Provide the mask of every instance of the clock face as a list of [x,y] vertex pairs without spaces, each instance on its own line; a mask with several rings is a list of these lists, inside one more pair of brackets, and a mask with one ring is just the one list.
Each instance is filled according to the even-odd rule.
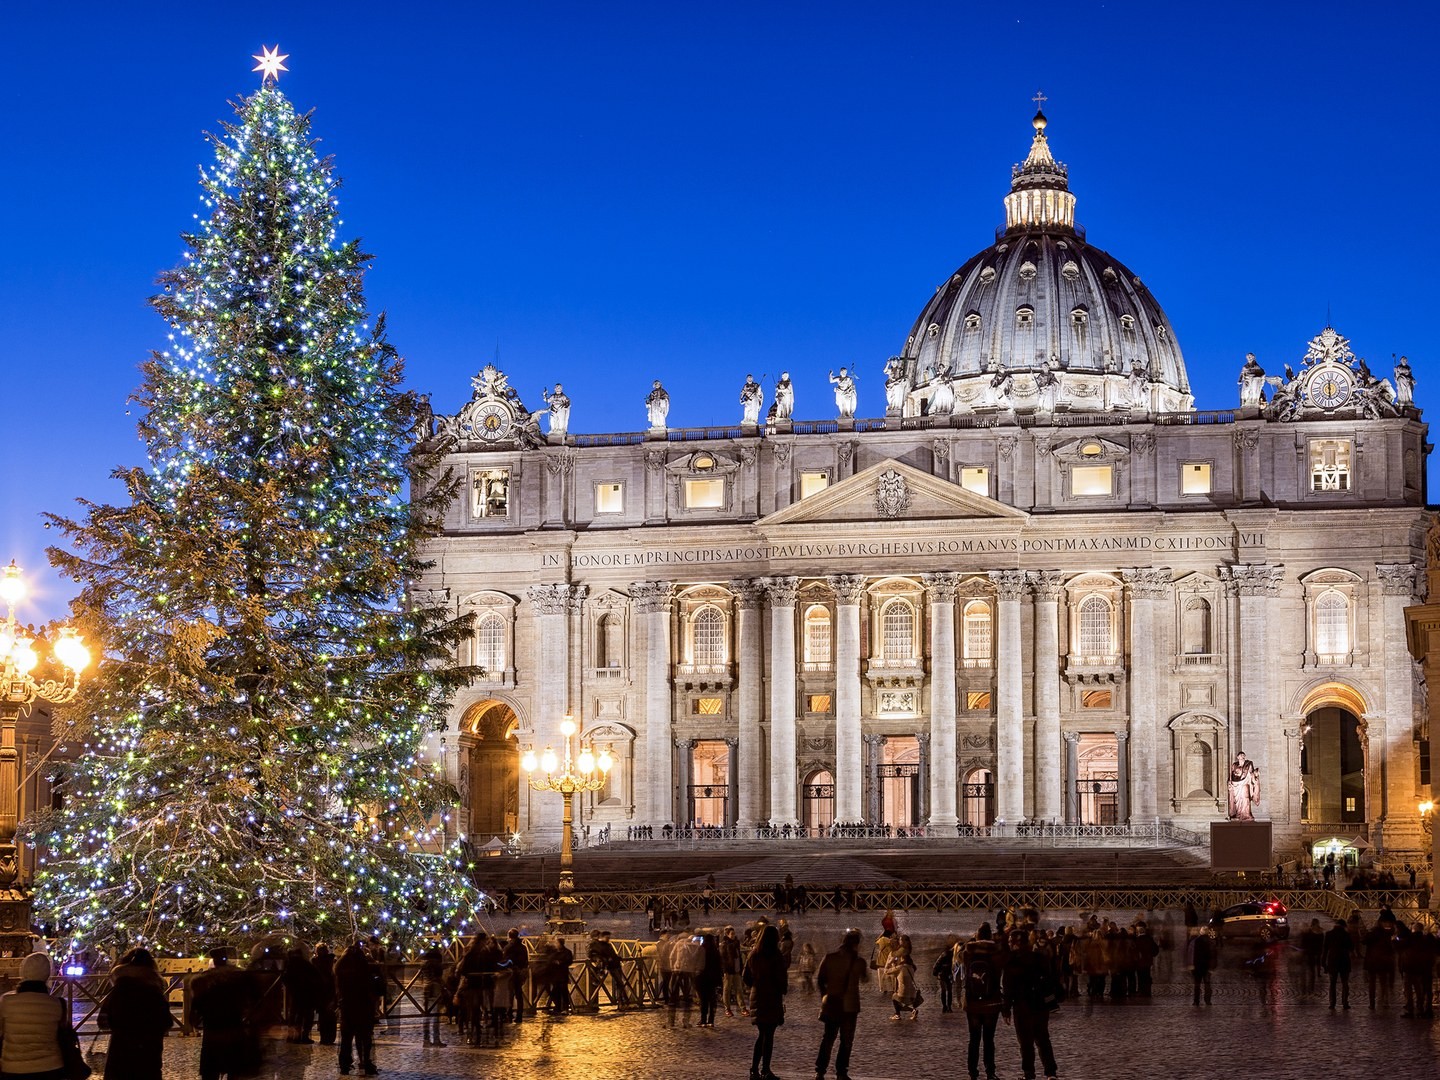
[[1319,408],[1334,409],[1343,406],[1350,400],[1353,388],[1353,382],[1351,374],[1342,368],[1327,367],[1316,372],[1310,379],[1307,390],[1310,401]]
[[511,425],[510,409],[497,402],[492,402],[483,405],[477,410],[474,423],[476,433],[479,437],[488,441],[495,441],[503,438],[509,433]]

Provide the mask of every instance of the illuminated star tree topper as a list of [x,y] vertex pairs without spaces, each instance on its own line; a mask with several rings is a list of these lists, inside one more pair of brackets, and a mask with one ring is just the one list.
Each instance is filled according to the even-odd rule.
[[288,58],[290,54],[279,54],[279,48],[278,44],[272,48],[268,48],[262,45],[262,53],[251,56],[259,63],[251,71],[262,72],[262,87],[277,84],[280,72],[289,70],[282,62]]

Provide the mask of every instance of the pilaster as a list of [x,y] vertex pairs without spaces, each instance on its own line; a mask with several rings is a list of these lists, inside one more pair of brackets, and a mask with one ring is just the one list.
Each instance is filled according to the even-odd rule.
[[[930,730],[924,741],[929,744],[928,813],[926,819],[931,827],[949,833],[957,824],[956,686],[955,603],[958,579],[956,573],[928,573],[922,577],[930,604]],[[926,756],[926,746],[922,743],[922,761]]]
[[645,672],[647,785],[648,797],[644,821],[658,830],[668,823],[673,823],[674,789],[672,739],[672,707],[670,637],[670,621],[672,582],[636,582],[630,587],[637,614],[646,626],[646,659]]

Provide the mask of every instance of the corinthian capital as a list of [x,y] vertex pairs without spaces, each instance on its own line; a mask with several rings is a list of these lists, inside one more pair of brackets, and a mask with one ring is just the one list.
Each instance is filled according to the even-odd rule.
[[772,608],[795,607],[798,593],[798,577],[788,577],[763,578],[763,587]]
[[1242,563],[1219,567],[1219,575],[1229,588],[1241,596],[1276,596],[1283,577],[1283,566],[1274,566],[1256,563]]
[[860,575],[830,575],[825,579],[835,591],[838,605],[856,605],[860,603],[864,588],[865,578]]
[[1019,600],[1024,597],[1028,584],[1026,571],[1018,570],[990,570],[987,575],[995,587],[999,601]]
[[729,589],[735,597],[737,604],[741,609],[752,610],[760,608],[765,593],[759,579],[736,579],[729,582]]
[[554,615],[563,615],[568,613],[570,600],[571,586],[566,583],[530,586],[527,593],[532,606],[532,613],[537,616]]
[[1028,572],[1028,579],[1034,591],[1035,600],[1043,602],[1057,602],[1064,589],[1064,572],[1052,570]]
[[1383,595],[1413,597],[1418,595],[1419,588],[1418,584],[1421,567],[1412,563],[1399,563],[1395,564],[1376,564],[1376,572],[1382,586]]
[[630,592],[638,614],[646,614],[669,611],[673,583],[666,581],[658,582],[636,582],[631,584]]
[[958,584],[958,575],[952,572],[938,572],[922,574],[922,581],[928,593],[928,598],[931,603],[944,604],[951,604],[955,602]]
[[1171,572],[1169,568],[1138,568],[1122,571],[1122,577],[1130,587],[1132,595],[1135,599],[1161,599],[1169,595],[1171,583]]

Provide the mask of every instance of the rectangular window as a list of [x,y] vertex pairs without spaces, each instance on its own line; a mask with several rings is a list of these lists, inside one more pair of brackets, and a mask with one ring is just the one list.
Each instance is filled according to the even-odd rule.
[[1112,690],[1093,690],[1083,692],[1081,696],[1082,707],[1088,709],[1112,709],[1113,695]]
[[1356,811],[1356,797],[1352,796],[1347,796],[1344,801],[1345,803],[1345,811],[1348,813],[1352,813]]
[[1419,782],[1421,786],[1430,786],[1431,780],[1430,744],[1428,739],[1418,741],[1418,757],[1420,778]]
[[828,473],[821,471],[802,471],[800,475],[800,498],[804,499],[826,489],[829,485]]
[[692,715],[712,716],[721,715],[723,711],[723,697],[700,697],[692,700]]
[[1353,465],[1353,445],[1350,439],[1312,439],[1309,444],[1311,480],[1311,491],[1342,492],[1352,490],[1351,478]]
[[623,482],[604,482],[595,484],[595,513],[601,514],[622,513],[624,508],[623,489]]
[[969,691],[966,695],[966,707],[968,711],[988,711],[991,707],[991,693],[987,691]]
[[830,712],[832,699],[830,694],[807,695],[806,712],[826,715]]
[[973,493],[988,497],[990,493],[989,484],[989,467],[962,467],[961,472],[961,487]]
[[472,482],[472,516],[476,518],[508,518],[509,469],[490,469],[475,473]]
[[686,479],[685,484],[685,506],[692,509],[703,508],[723,508],[725,495],[725,481],[721,479]]
[[1108,496],[1113,494],[1112,479],[1112,467],[1108,465],[1077,466],[1072,469],[1072,495],[1077,497],[1090,496]]
[[1188,462],[1181,465],[1181,494],[1188,495],[1209,494],[1211,490],[1211,463],[1198,463]]

